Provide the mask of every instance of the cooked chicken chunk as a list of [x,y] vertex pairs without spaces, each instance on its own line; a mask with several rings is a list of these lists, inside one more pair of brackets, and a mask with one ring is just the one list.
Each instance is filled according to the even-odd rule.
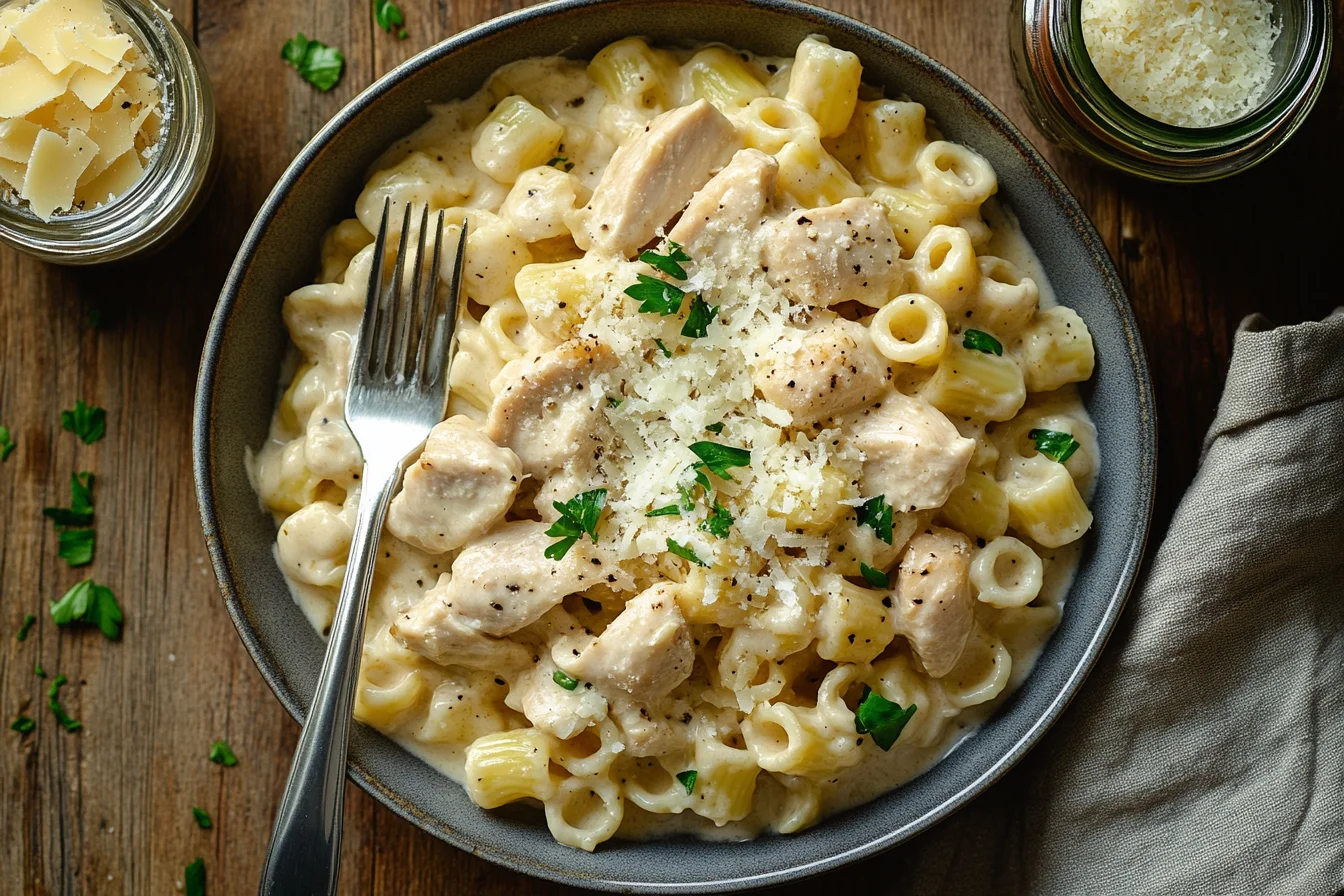
[[522,713],[536,727],[562,740],[571,738],[605,718],[608,713],[608,701],[593,687],[578,687],[572,691],[559,686],[553,678],[557,667],[547,661],[536,663],[512,684],[506,704]]
[[905,636],[930,677],[939,678],[951,671],[959,659],[971,632],[974,620],[974,601],[969,582],[971,544],[960,532],[941,528],[932,528],[911,538],[900,564],[895,592],[897,630]]
[[571,216],[571,229],[578,247],[606,254],[630,256],[654,238],[657,229],[667,223],[709,179],[712,171],[725,163],[738,142],[732,124],[708,102],[700,100],[690,105],[673,109],[653,119],[639,136],[617,149],[587,205]]
[[601,398],[591,387],[592,377],[615,366],[617,359],[608,346],[593,340],[572,340],[531,359],[509,362],[495,380],[496,396],[483,432],[496,444],[512,449],[522,462],[524,472],[539,477],[548,475],[582,452],[591,456],[607,439],[605,418],[601,410]]
[[759,359],[754,368],[753,379],[763,398],[792,414],[794,426],[805,426],[875,400],[888,388],[889,364],[876,350],[863,324],[845,319],[838,319],[813,328],[796,340],[783,340],[772,352]]
[[501,672],[526,668],[530,663],[533,655],[525,647],[512,641],[491,637],[472,625],[460,614],[450,593],[452,578],[445,572],[434,587],[425,594],[422,600],[390,625],[389,632],[405,647],[443,665],[456,665]]
[[827,306],[853,300],[878,308],[899,290],[903,275],[900,260],[900,248],[882,205],[873,199],[854,197],[828,207],[797,211],[769,225],[766,238],[765,255],[768,280],[796,301],[817,306]]
[[452,563],[452,580],[442,591],[444,598],[453,609],[472,626],[489,635],[506,635],[534,622],[568,595],[584,590],[607,575],[606,565],[582,542],[573,547],[558,561],[545,557],[544,552],[556,539],[545,534],[547,523],[519,521],[503,524],[486,537],[467,545]]
[[969,462],[975,450],[975,441],[961,436],[953,424],[938,410],[923,400],[891,390],[876,405],[850,414],[844,427],[846,442],[857,449],[863,456],[863,493],[867,495],[882,494],[896,511],[911,511],[939,507],[964,479]]
[[756,149],[744,149],[737,152],[729,163],[694,195],[676,224],[668,234],[669,239],[683,246],[693,257],[700,258],[714,253],[728,234],[741,232],[758,224],[772,202],[779,165],[773,157]]
[[623,610],[592,644],[575,656],[556,649],[553,659],[569,675],[598,685],[618,688],[638,701],[647,702],[664,697],[690,675],[694,659],[690,632],[669,584],[659,583],[628,602]]
[[521,462],[512,450],[496,446],[468,417],[456,416],[435,425],[418,460],[405,471],[402,490],[390,505],[386,526],[393,535],[432,554],[455,550],[499,524],[513,500],[523,474]]

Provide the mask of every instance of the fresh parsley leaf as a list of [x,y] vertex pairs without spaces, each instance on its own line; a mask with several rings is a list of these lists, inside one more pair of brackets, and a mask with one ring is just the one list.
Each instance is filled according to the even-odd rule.
[[654,342],[665,358],[672,358],[672,351],[666,347],[666,346],[660,338],[655,338]]
[[86,445],[92,444],[104,437],[106,428],[106,410],[100,407],[86,405],[82,400],[78,400],[73,410],[63,410],[61,414],[62,428],[75,434]]
[[60,723],[71,733],[82,729],[82,723],[70,717],[59,700],[59,689],[68,682],[68,677],[61,673],[53,681],[48,690],[48,705]]
[[5,461],[16,447],[16,443],[12,441],[10,431],[7,426],[0,425],[0,462]]
[[344,66],[344,57],[341,51],[315,40],[309,40],[301,32],[285,43],[282,49],[282,57],[294,67],[300,75],[320,91],[329,91],[340,81]]
[[39,662],[34,664],[34,673],[36,677],[42,678],[46,678],[47,674]]
[[713,322],[720,306],[709,306],[697,293],[692,299],[686,320],[681,331],[682,335],[692,339],[706,336],[709,325]]
[[708,466],[704,461],[693,463],[690,468],[694,471],[695,482],[702,487],[708,492],[712,489],[712,484],[708,477]]
[[22,642],[27,638],[33,626],[36,622],[37,618],[35,614],[27,613],[23,619],[20,627],[16,635],[16,640]]
[[619,407],[623,402],[623,398],[613,396],[609,396],[607,400],[610,407],[614,409]]
[[691,451],[699,458],[707,470],[723,479],[734,481],[728,470],[734,467],[749,467],[751,462],[751,452],[747,449],[739,448],[708,441],[699,441],[689,446]]
[[687,280],[687,273],[681,264],[692,261],[677,242],[667,241],[667,255],[661,255],[651,250],[644,250],[639,256],[639,260],[678,280]]
[[212,826],[212,820],[209,814],[205,810],[192,806],[191,811],[195,821],[201,829],[210,829]]
[[59,626],[78,621],[96,625],[109,640],[119,638],[123,618],[122,611],[112,591],[107,587],[95,584],[90,578],[73,586],[61,599],[50,604],[50,611],[54,622]]
[[187,866],[184,873],[184,888],[185,896],[206,896],[205,875],[205,866],[202,858],[198,857]]
[[93,503],[92,494],[93,474],[88,472],[72,473],[70,484],[71,504],[69,508],[49,507],[43,508],[43,514],[58,526],[86,526],[93,522]]
[[678,287],[660,279],[641,273],[636,275],[637,282],[626,288],[623,293],[640,302],[639,311],[645,313],[655,313],[665,316],[679,312],[686,293]]
[[867,525],[874,529],[880,539],[888,544],[892,544],[893,530],[893,509],[887,503],[884,495],[879,495],[866,501],[856,508],[856,517],[860,525]]
[[89,564],[93,557],[96,537],[94,528],[84,528],[82,529],[62,529],[58,531],[58,556],[66,561],[70,567],[77,568]]
[[224,740],[217,740],[212,743],[209,753],[209,758],[211,762],[226,767],[232,767],[238,765],[238,760],[231,748]]
[[376,24],[387,33],[391,33],[393,29],[404,24],[403,12],[398,5],[390,0],[373,0],[373,13]]
[[22,734],[26,734],[34,730],[36,726],[35,720],[25,715],[20,714],[15,719],[10,726],[11,730],[18,732]]
[[906,724],[918,708],[914,703],[907,708],[900,707],[865,686],[863,694],[855,713],[855,727],[858,734],[871,734],[873,741],[884,751],[888,751],[896,741]]
[[693,769],[677,773],[675,776],[676,780],[683,785],[688,795],[692,794],[696,784],[698,776],[698,772]]
[[1037,452],[1060,463],[1064,463],[1080,448],[1080,444],[1070,433],[1041,429],[1034,429],[1029,432],[1029,436],[1035,444]]
[[559,561],[585,532],[597,543],[597,530],[607,497],[607,489],[601,488],[584,492],[566,502],[552,502],[560,517],[546,530],[546,534],[560,539],[545,550],[544,554],[548,559]]
[[699,528],[710,533],[718,538],[726,538],[735,519],[728,510],[715,501],[710,513],[705,520],[700,523]]
[[888,588],[890,584],[889,577],[887,573],[869,566],[866,563],[860,562],[860,572],[862,576],[868,584],[876,588]]
[[702,560],[689,548],[680,544],[671,538],[667,538],[666,542],[668,550],[675,555],[703,567],[708,567],[708,564]]
[[964,332],[963,344],[965,348],[999,356],[1003,355],[1003,346],[995,337],[985,332],[973,329]]
[[674,504],[652,510],[646,513],[646,517],[677,516],[681,516],[681,510],[678,505]]
[[725,424],[722,422],[706,425],[705,430],[717,435],[722,434]]
[[558,669],[553,672],[553,681],[565,690],[572,691],[576,689],[579,682],[562,671]]

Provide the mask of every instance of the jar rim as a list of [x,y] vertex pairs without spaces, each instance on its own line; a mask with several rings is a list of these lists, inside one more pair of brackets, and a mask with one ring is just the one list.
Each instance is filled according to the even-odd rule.
[[0,201],[0,240],[49,261],[76,264],[110,261],[144,251],[176,228],[200,192],[207,186],[217,148],[213,100],[196,49],[172,15],[152,1],[102,0],[107,11],[147,57],[162,92],[160,137],[141,177],[127,190],[97,207],[58,214],[45,222],[25,206]]

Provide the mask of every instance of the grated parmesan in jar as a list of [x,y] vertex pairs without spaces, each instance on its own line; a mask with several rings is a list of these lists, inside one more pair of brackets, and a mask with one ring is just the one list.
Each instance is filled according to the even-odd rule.
[[1243,116],[1258,106],[1275,69],[1270,53],[1281,29],[1269,0],[1082,0],[1081,25],[1088,54],[1105,83],[1122,101],[1146,116],[1171,125],[1196,128],[1222,125]]

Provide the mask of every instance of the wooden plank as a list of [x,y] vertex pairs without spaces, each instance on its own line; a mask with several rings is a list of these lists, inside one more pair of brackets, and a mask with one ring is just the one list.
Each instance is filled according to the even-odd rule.
[[[5,721],[21,710],[39,720],[39,730],[23,739],[7,731],[0,764],[0,893],[174,893],[186,863],[199,854],[207,860],[211,895],[253,893],[297,729],[273,698],[234,635],[205,562],[190,474],[190,405],[201,341],[223,274],[256,209],[288,162],[320,125],[376,76],[441,38],[519,5],[501,0],[406,0],[406,40],[377,31],[364,1],[178,3],[170,8],[196,34],[215,86],[225,141],[220,186],[199,222],[150,268],[130,264],[92,271],[58,270],[0,248],[0,421],[14,429],[20,447],[0,469],[0,691]],[[1154,371],[1163,441],[1157,526],[1160,533],[1196,466],[1200,439],[1215,410],[1235,326],[1242,315],[1263,308],[1277,323],[1320,317],[1339,301],[1326,235],[1334,233],[1344,177],[1332,156],[1344,98],[1338,58],[1319,109],[1290,146],[1259,169],[1222,185],[1182,188],[1154,186],[1102,171],[1050,147],[1045,151],[1099,227],[1134,301]],[[342,894],[568,893],[457,852],[395,817],[351,784],[348,795]],[[829,4],[904,38],[967,77],[1042,146],[1017,94],[1006,49],[1006,5],[972,0],[834,0]],[[838,883],[878,886],[898,866],[907,878],[978,892],[1013,872],[1026,845],[1012,831],[1014,796],[1031,783],[1019,769],[985,795],[1003,814],[955,852],[935,830],[922,839],[944,849],[911,847],[790,893]],[[67,477],[76,470],[95,471],[100,545],[88,574],[115,589],[128,616],[123,640],[114,645],[95,632],[56,632],[43,608],[84,575],[61,564],[40,507],[68,501]],[[335,91],[319,95],[277,59],[282,42],[299,30],[345,51],[347,72]],[[59,411],[81,397],[109,411],[108,438],[86,447],[59,428]],[[46,684],[32,673],[34,662],[71,678],[62,699],[86,729],[74,735],[58,730],[44,704]],[[210,741],[228,738],[242,762],[225,770],[206,761]],[[26,611],[44,615],[31,638],[19,645],[11,635]],[[191,821],[193,804],[212,813],[215,829],[201,832]],[[90,308],[102,309],[112,326],[98,333],[85,324]]]

